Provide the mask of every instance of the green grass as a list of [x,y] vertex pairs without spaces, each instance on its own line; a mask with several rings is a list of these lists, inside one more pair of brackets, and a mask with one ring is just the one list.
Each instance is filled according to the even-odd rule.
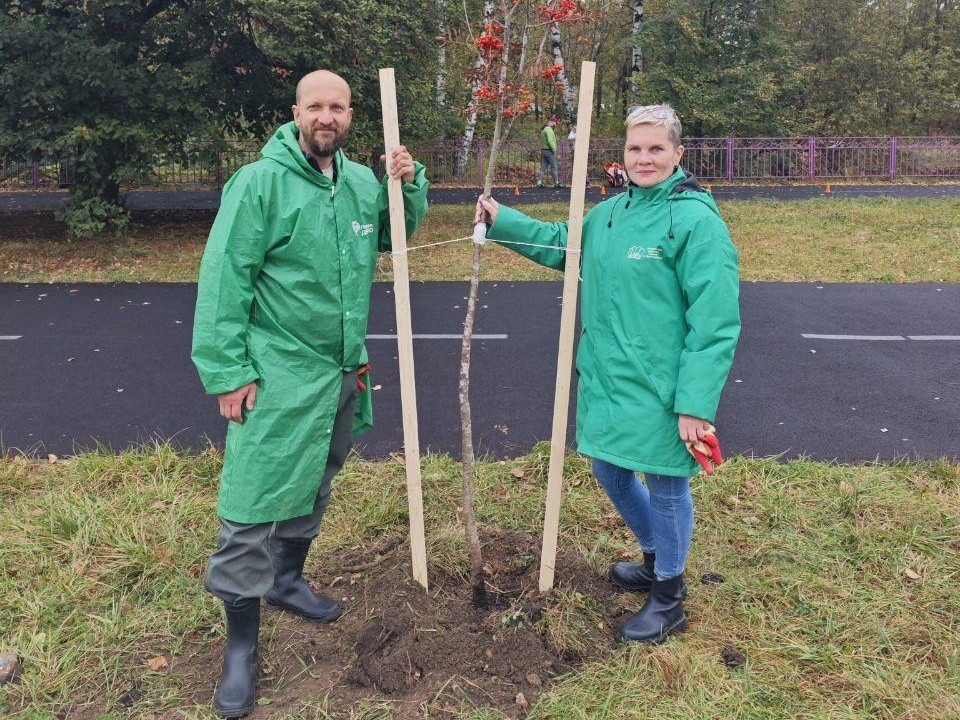
[[[747,281],[882,282],[960,282],[960,199],[857,199],[823,198],[790,202],[762,200],[722,202],[721,207],[740,253],[742,278]],[[196,221],[160,226],[136,226],[127,238],[110,238],[70,243],[62,239],[21,233],[0,238],[0,282],[194,282],[209,223]],[[470,274],[470,245],[467,241],[411,252],[409,266],[412,281],[467,280]],[[484,250],[482,274],[485,280],[556,280],[560,273],[540,267],[503,248],[490,244]],[[473,207],[438,205],[431,208],[412,245],[435,243],[470,235]],[[563,220],[568,210],[564,204],[522,206],[527,213],[546,220]],[[391,280],[389,257],[382,256],[377,280]]]
[[[619,648],[553,687],[530,711],[538,719],[700,718],[960,718],[960,464],[945,462],[852,466],[737,459],[728,462],[715,477],[695,480],[698,521],[688,574],[694,586],[688,605],[691,631],[659,648]],[[161,447],[115,455],[86,454],[53,464],[21,458],[0,460],[0,651],[17,651],[26,658],[23,683],[0,688],[0,715],[24,718],[85,717],[213,717],[207,705],[191,705],[172,676],[148,669],[146,660],[221,643],[217,603],[201,589],[200,576],[216,532],[215,491],[221,456],[210,453],[188,456]],[[316,557],[405,530],[406,505],[402,462],[365,462],[354,458],[341,474]],[[508,462],[481,462],[476,473],[481,523],[540,533],[548,450],[539,445],[529,456]],[[580,457],[568,457],[560,542],[586,555],[598,572],[632,544]],[[422,463],[430,562],[465,575],[469,567],[456,514],[459,469],[446,457],[426,456]],[[540,626],[563,646],[576,649],[579,624],[596,618],[589,597],[560,598]],[[327,707],[323,698],[304,698],[301,708],[261,709],[270,718],[325,718],[347,710]],[[350,712],[354,718],[391,718],[390,704],[371,702]],[[718,655],[725,645],[739,649],[748,659],[744,669],[728,670]],[[707,570],[724,574],[726,583],[708,588],[696,581]],[[134,681],[143,697],[128,711],[120,700]],[[501,718],[488,710],[465,709],[459,717],[470,720]],[[89,715],[92,708],[105,708],[113,715]],[[509,472],[523,467],[523,479]]]

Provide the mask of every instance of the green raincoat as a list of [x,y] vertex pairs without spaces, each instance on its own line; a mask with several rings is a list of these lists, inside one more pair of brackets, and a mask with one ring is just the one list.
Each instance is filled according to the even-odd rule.
[[[632,470],[672,476],[692,476],[699,468],[678,436],[678,414],[685,414],[713,422],[724,383],[730,370],[740,329],[738,255],[711,195],[679,168],[672,176],[650,189],[631,185],[629,191],[596,205],[585,217],[583,229],[581,333],[577,355],[578,376],[577,437],[579,452]],[[492,239],[521,242],[549,247],[510,246],[544,266],[563,269],[565,254],[554,249],[567,247],[567,224],[541,222],[503,205],[487,235]]]
[[[349,161],[341,151],[336,152],[337,183],[310,167],[298,143],[298,130],[292,121],[280,128],[263,149],[261,160],[241,168],[225,186],[220,209],[211,230],[201,264],[194,330],[192,358],[208,394],[229,393],[254,380],[258,386],[254,410],[245,412],[244,424],[229,423],[217,515],[234,522],[255,523],[278,521],[311,513],[326,463],[344,372],[353,371],[368,360],[364,344],[377,251],[390,249],[387,184],[378,182],[370,168]],[[422,165],[417,163],[414,182],[403,184],[407,234],[413,234],[426,212],[428,183]],[[372,407],[369,389],[358,397],[354,426],[355,435],[372,426]]]

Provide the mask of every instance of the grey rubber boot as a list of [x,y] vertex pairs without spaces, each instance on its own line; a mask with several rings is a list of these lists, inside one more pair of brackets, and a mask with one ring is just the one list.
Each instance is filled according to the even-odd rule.
[[312,540],[275,539],[272,544],[271,555],[274,564],[275,578],[273,587],[264,597],[266,604],[272,609],[288,611],[309,620],[317,622],[332,622],[342,614],[342,608],[336,601],[314,592],[302,576],[305,562]]
[[229,718],[241,717],[251,712],[255,706],[255,690],[259,659],[258,644],[260,617],[260,599],[248,599],[235,604],[224,603],[226,618],[227,641],[224,653],[222,672],[214,695],[214,707],[218,715]]

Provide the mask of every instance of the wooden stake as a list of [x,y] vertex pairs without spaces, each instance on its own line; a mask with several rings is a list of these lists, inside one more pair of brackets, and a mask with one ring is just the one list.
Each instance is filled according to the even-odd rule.
[[595,62],[582,62],[571,190],[567,248],[564,277],[554,411],[539,582],[539,590],[544,593],[553,587],[556,557],[567,428],[580,263],[580,255],[589,145],[596,66]]
[[[409,288],[409,280],[404,206],[400,179],[388,178],[390,222],[393,253],[394,289],[397,323],[398,352],[404,439],[404,452],[406,471],[413,578],[428,590],[418,431]],[[392,150],[400,144],[394,68],[384,68],[379,71],[386,157],[389,165]]]

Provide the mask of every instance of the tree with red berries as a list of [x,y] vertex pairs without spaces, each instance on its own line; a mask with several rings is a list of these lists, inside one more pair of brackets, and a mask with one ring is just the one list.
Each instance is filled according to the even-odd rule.
[[[462,152],[463,163],[472,140],[477,118],[482,114],[493,115],[493,130],[482,193],[489,196],[492,191],[500,146],[511,130],[515,120],[533,109],[532,92],[521,82],[527,61],[527,48],[531,29],[542,25],[545,12],[563,14],[549,17],[551,25],[577,17],[577,7],[573,0],[559,0],[557,8],[550,5],[536,6],[523,0],[502,0],[499,4],[489,0],[484,5],[483,31],[473,38],[477,53],[471,76],[471,102]],[[461,459],[463,474],[462,507],[471,564],[471,582],[475,604],[483,604],[486,600],[482,554],[475,516],[473,478],[475,460],[469,394],[472,338],[481,266],[482,240],[474,239],[472,269],[462,345],[459,396],[461,416]]]

